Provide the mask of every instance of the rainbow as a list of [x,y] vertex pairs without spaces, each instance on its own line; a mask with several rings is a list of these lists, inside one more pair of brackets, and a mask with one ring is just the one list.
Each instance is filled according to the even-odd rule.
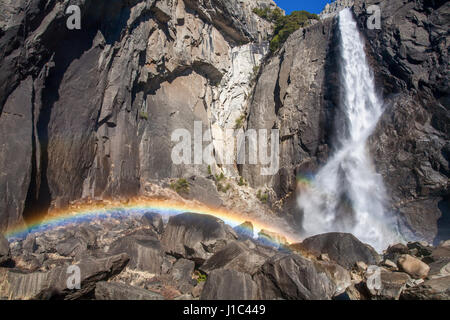
[[111,201],[99,203],[83,204],[62,210],[54,211],[48,214],[43,218],[38,218],[25,224],[21,224],[6,230],[5,237],[11,241],[15,239],[25,238],[30,233],[46,231],[57,227],[80,223],[93,220],[112,217],[118,217],[137,216],[149,212],[155,212],[160,214],[164,217],[168,217],[187,212],[214,216],[222,220],[227,224],[233,227],[240,225],[247,221],[251,222],[256,233],[264,229],[265,230],[276,233],[285,237],[289,243],[295,242],[294,238],[284,232],[280,229],[258,220],[229,210],[218,208],[214,208],[195,203],[187,203],[167,200],[151,199],[130,199],[125,202],[115,201]]

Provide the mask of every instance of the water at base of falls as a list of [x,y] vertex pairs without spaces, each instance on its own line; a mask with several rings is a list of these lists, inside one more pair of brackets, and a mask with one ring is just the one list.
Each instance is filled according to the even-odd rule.
[[386,194],[381,175],[377,174],[366,145],[368,139],[373,132],[383,112],[383,104],[376,93],[374,81],[364,50],[364,43],[350,9],[344,9],[339,15],[340,47],[340,84],[341,98],[338,112],[340,121],[336,126],[336,150],[328,162],[310,182],[301,184],[297,201],[304,214],[303,221],[303,228],[307,236],[330,232],[341,232],[352,233],[360,240],[371,245],[379,252],[387,248],[390,244],[402,241],[396,230],[397,220],[386,212]]

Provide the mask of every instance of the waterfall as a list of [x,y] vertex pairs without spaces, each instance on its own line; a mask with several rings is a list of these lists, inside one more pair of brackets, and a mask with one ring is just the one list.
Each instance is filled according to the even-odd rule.
[[377,174],[367,148],[367,140],[373,132],[383,112],[383,101],[377,96],[373,77],[365,55],[364,43],[350,9],[344,9],[339,15],[340,47],[340,87],[341,97],[336,119],[335,150],[327,164],[322,168],[312,180],[301,183],[299,187],[298,204],[303,212],[303,228],[306,236],[330,232],[350,232],[362,241],[371,245],[379,251],[387,248],[389,244],[400,242],[396,229],[397,221],[385,211],[386,194],[381,175]]

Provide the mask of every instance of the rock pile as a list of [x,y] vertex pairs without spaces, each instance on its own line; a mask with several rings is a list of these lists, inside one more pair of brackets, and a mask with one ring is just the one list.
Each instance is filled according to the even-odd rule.
[[[389,247],[381,256],[368,246],[349,234],[331,233],[311,237],[296,245],[288,245],[281,236],[266,231],[262,234],[272,236],[269,245],[252,237],[241,238],[233,229],[220,220],[212,216],[186,213],[171,217],[167,222],[159,214],[150,212],[143,215],[87,221],[77,225],[68,225],[28,235],[25,239],[12,239],[10,244],[2,240],[1,254],[9,263],[0,268],[0,299],[87,299],[110,300],[121,299],[144,300],[179,299],[315,299],[450,299],[450,246],[446,242],[437,247],[432,247],[425,243],[399,244]],[[277,249],[271,244],[278,238],[281,242]],[[250,223],[245,223],[246,230],[252,230]]]

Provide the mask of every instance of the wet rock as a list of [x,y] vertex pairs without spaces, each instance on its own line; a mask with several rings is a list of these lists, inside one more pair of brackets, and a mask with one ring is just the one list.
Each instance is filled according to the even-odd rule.
[[171,254],[195,261],[199,264],[201,264],[215,253],[224,247],[228,242],[237,238],[235,232],[221,220],[209,215],[202,215],[191,213],[184,213],[170,218],[163,235],[161,242],[165,250]]
[[450,276],[437,279],[428,280],[421,284],[421,285],[409,288],[404,291],[401,296],[401,299],[406,300],[450,300]]
[[108,253],[115,254],[125,253],[130,257],[130,261],[128,265],[129,268],[140,270],[156,274],[161,274],[164,260],[164,252],[159,240],[153,237],[138,235],[130,235],[122,238],[113,243],[110,247]]
[[[233,270],[254,275],[269,257],[269,256],[264,253],[259,251],[256,247],[252,249],[245,244],[237,241],[233,241],[224,248],[217,252],[200,267],[200,270],[208,274],[216,269],[224,269]],[[273,254],[275,254],[274,250]]]
[[[445,216],[449,201],[449,185],[448,136],[450,132],[448,106],[449,89],[447,71],[448,51],[445,44],[448,40],[447,29],[448,2],[421,0],[415,2],[403,1],[356,0],[353,9],[360,29],[367,41],[369,57],[378,87],[382,89],[386,104],[390,105],[382,117],[370,141],[370,146],[376,167],[389,191],[390,202],[394,204],[391,211],[402,217],[400,221],[401,233],[415,239],[425,240],[430,243],[446,240]],[[377,30],[370,30],[366,26],[370,15],[366,9],[373,4],[381,7],[381,27]]]
[[323,268],[318,267],[312,262],[300,256],[294,254],[292,255],[279,255],[272,258],[264,264],[254,278],[258,285],[259,294],[259,298],[268,300],[277,299],[300,300],[322,300],[331,299],[336,291],[336,286]]
[[121,283],[113,282],[106,282],[102,281],[96,283],[95,290],[95,296],[96,300],[164,300],[163,296],[160,295],[147,290],[125,284]]
[[142,218],[142,222],[146,225],[148,225],[154,228],[157,232],[161,234],[163,232],[164,228],[164,223],[161,215],[157,213],[151,212],[147,213],[145,213]]
[[301,245],[305,249],[318,256],[323,253],[329,254],[330,259],[336,262],[347,269],[351,269],[357,262],[361,261],[367,264],[376,264],[380,261],[380,257],[374,249],[368,245],[361,242],[351,234],[339,233],[329,233],[311,237],[304,240]]
[[126,254],[122,254],[99,259],[85,259],[76,264],[80,269],[80,289],[68,289],[67,284],[68,278],[72,275],[67,273],[69,265],[53,269],[47,272],[43,272],[23,273],[16,270],[4,269],[0,269],[0,279],[4,286],[0,286],[0,297],[5,297],[9,299],[40,299],[61,298],[70,300],[88,296],[93,293],[97,282],[108,279],[112,276],[117,274],[125,267],[129,260],[129,258]]
[[422,279],[426,278],[430,270],[430,267],[425,263],[420,260],[409,255],[403,255],[401,256],[400,256],[397,263],[401,270],[402,270],[407,273],[412,277],[416,279]]
[[201,300],[257,300],[257,286],[250,275],[233,270],[218,269],[213,271],[210,273],[202,291]]

